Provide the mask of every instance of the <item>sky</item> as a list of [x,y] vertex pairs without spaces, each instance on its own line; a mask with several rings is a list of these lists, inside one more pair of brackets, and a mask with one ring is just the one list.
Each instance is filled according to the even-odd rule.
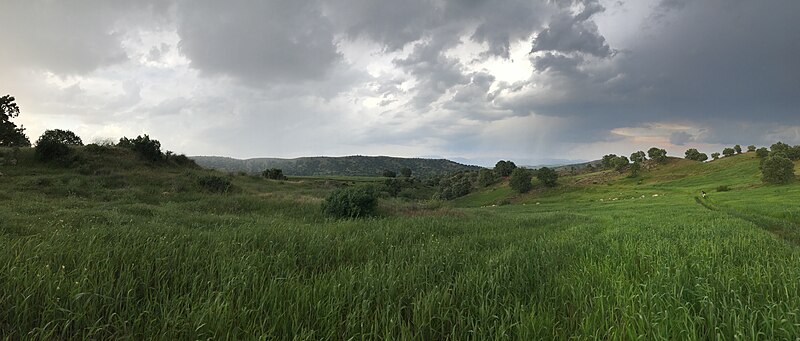
[[710,153],[735,144],[766,146],[777,141],[800,145],[800,1],[794,0],[317,0],[220,1],[204,0],[0,0],[0,95],[14,95],[22,112],[15,122],[24,126],[33,143],[45,129],[71,129],[87,143],[112,141],[145,133],[161,141],[163,149],[190,155],[217,155],[241,158],[364,155],[448,158],[467,163],[490,165],[503,158],[527,165],[598,159],[609,152],[624,155],[658,145],[677,157],[690,147]]

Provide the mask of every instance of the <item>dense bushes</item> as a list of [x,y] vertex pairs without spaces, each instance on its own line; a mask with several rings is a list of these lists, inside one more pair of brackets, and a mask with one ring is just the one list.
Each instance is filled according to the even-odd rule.
[[356,218],[369,216],[374,214],[377,204],[377,195],[372,187],[347,187],[335,190],[330,193],[322,205],[323,213],[330,216],[342,218]]
[[55,129],[51,130],[46,130],[41,136],[37,142],[37,145],[44,141],[50,141],[59,142],[66,145],[77,146],[83,146],[83,143],[80,137],[79,137],[73,132],[68,130]]
[[62,142],[57,141],[53,140],[45,140],[37,143],[35,150],[35,158],[40,161],[44,162],[59,161],[66,161],[66,159],[70,153],[70,149],[68,145]]
[[225,193],[229,191],[232,187],[232,183],[228,178],[217,176],[211,175],[203,176],[198,179],[198,183],[200,187],[210,192],[219,193]]
[[156,161],[162,160],[163,156],[161,149],[161,143],[157,140],[151,140],[147,134],[138,136],[136,139],[129,139],[126,137],[121,138],[117,146],[134,150],[141,157],[146,160],[155,162]]
[[762,174],[762,180],[767,183],[778,184],[784,184],[790,182],[795,178],[793,161],[779,154],[769,156],[764,160],[761,166]]
[[509,186],[515,191],[519,193],[525,193],[531,190],[532,186],[531,182],[532,178],[530,171],[520,168],[515,168],[511,173],[509,180]]
[[558,175],[556,171],[547,167],[543,167],[537,171],[537,179],[547,187],[554,187],[557,185]]
[[283,173],[281,169],[273,168],[269,169],[267,169],[262,172],[262,176],[267,179],[278,180],[286,180],[287,178]]

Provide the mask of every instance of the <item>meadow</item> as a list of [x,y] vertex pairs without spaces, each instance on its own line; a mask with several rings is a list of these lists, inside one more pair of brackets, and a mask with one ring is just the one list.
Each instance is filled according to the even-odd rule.
[[67,168],[37,164],[28,153],[20,156],[19,165],[0,167],[0,333],[6,339],[425,339],[481,340],[492,339],[642,339],[646,340],[705,339],[775,340],[800,338],[800,184],[778,186],[761,184],[756,156],[748,153],[705,163],[677,160],[632,179],[611,171],[561,178],[559,187],[515,195],[503,183],[450,202],[381,201],[377,217],[344,221],[323,216],[319,207],[326,194],[341,184],[362,185],[371,179],[310,177],[276,181],[244,175],[231,175],[235,189],[223,194],[208,193],[197,187],[196,177],[219,173],[208,170],[147,166],[124,154],[99,156],[90,167]]

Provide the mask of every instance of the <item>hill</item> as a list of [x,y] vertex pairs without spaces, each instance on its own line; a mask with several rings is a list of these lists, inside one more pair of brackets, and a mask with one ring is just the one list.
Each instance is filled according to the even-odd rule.
[[282,169],[284,174],[292,176],[380,176],[384,170],[399,172],[403,168],[410,168],[416,177],[426,177],[469,170],[477,170],[482,167],[465,165],[444,159],[402,158],[382,156],[313,157],[306,157],[291,159],[268,158],[236,159],[227,157],[207,156],[195,156],[191,157],[199,166],[230,172],[237,172],[241,171],[253,174],[259,173],[266,169],[273,168]]

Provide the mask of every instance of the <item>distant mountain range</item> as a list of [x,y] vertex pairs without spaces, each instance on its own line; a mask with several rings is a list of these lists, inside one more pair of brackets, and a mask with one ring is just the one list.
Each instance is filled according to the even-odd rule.
[[381,156],[312,157],[305,157],[290,159],[268,158],[237,159],[228,157],[208,156],[191,156],[202,167],[231,172],[237,172],[242,171],[255,174],[270,168],[280,168],[284,174],[294,176],[328,176],[332,175],[343,176],[379,176],[386,170],[397,172],[406,167],[412,170],[412,174],[417,177],[425,177],[468,170],[477,170],[483,167],[467,165],[444,159],[404,158]]

